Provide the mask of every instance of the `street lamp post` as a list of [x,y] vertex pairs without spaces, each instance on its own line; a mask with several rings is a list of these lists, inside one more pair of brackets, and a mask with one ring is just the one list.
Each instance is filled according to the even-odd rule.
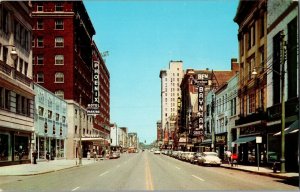
[[[285,48],[284,33],[282,30],[280,33],[280,38],[281,46],[280,50],[281,60],[281,73],[272,69],[263,67],[259,67],[262,68],[271,70],[279,75],[281,79],[281,122],[281,156],[280,160],[281,166],[280,172],[283,173],[287,172],[285,170],[285,93],[284,95],[285,87],[285,71],[284,67],[285,59]],[[258,75],[254,67],[254,69],[251,75]]]

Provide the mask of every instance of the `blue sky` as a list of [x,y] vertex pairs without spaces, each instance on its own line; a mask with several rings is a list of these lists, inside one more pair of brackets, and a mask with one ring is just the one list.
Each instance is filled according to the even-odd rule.
[[170,60],[182,60],[184,68],[223,70],[230,69],[230,59],[238,56],[237,24],[233,22],[239,0],[161,0],[126,0],[100,1],[85,0],[84,4],[96,31],[94,38],[100,51],[109,51],[109,56],[106,57],[106,64],[110,72],[111,92],[111,122],[116,122],[118,126],[127,127],[130,132],[137,132],[141,142],[145,140],[150,143],[156,139],[156,123],[160,118],[161,113],[160,104],[160,82],[159,73],[161,69],[167,69]]

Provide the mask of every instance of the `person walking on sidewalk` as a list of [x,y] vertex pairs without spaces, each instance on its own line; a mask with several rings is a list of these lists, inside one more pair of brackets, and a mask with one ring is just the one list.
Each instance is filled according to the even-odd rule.
[[46,156],[47,161],[48,163],[50,159],[50,155],[49,151],[47,151]]
[[33,164],[37,164],[37,160],[36,162],[37,158],[37,151],[35,149],[32,154],[34,162],[33,160]]

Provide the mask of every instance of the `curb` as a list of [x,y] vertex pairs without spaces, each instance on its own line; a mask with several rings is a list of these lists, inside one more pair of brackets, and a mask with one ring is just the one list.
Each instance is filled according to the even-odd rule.
[[221,164],[222,169],[223,168],[234,170],[242,171],[252,173],[254,174],[267,176],[277,178],[283,179],[287,179],[291,177],[288,176],[280,175],[278,175],[275,173],[268,173],[255,171],[242,169],[238,168],[235,168],[223,166]]
[[31,176],[44,174],[53,172],[57,172],[63,170],[70,169],[76,167],[80,167],[80,165],[75,165],[73,166],[67,167],[58,169],[50,170],[42,171],[34,173],[21,174],[7,175],[0,175],[1,176]]

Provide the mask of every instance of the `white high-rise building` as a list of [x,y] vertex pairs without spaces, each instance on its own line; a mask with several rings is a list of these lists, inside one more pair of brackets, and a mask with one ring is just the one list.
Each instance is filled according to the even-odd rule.
[[160,71],[161,85],[161,126],[165,133],[165,131],[167,127],[167,123],[171,116],[176,117],[178,112],[178,98],[181,98],[181,93],[180,86],[183,76],[184,72],[183,71],[183,62],[181,61],[170,61],[169,65],[169,69]]

